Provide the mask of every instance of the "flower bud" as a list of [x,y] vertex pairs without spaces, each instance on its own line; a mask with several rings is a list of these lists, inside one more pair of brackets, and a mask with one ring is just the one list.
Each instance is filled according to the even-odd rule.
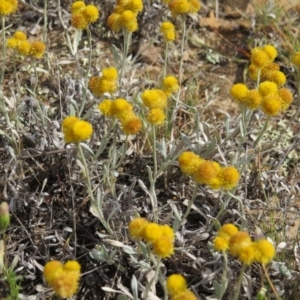
[[2,202],[0,205],[0,230],[7,230],[5,229],[9,226],[10,222],[9,207],[7,203],[6,202]]

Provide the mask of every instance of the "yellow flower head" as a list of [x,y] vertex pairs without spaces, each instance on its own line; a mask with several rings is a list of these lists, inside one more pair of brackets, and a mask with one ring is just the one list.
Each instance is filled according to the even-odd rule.
[[143,239],[147,242],[152,242],[152,243],[157,240],[161,238],[162,234],[162,231],[160,225],[156,224],[158,223],[149,222],[145,227],[142,234]]
[[173,76],[168,76],[164,78],[162,82],[162,89],[164,92],[168,97],[172,94],[176,93],[179,89],[179,87],[178,80]]
[[221,169],[220,165],[216,162],[211,161],[207,160],[203,160],[200,164],[196,170],[192,175],[194,180],[197,182],[201,184],[213,185],[219,181],[218,177],[221,170]]
[[99,11],[97,7],[93,5],[87,5],[84,9],[82,13],[83,13],[88,23],[93,23],[97,21],[99,17]]
[[224,236],[224,235],[229,237],[229,238],[237,233],[238,233],[239,230],[238,229],[235,225],[231,223],[226,223],[228,224],[225,224],[219,229],[218,234],[220,236]]
[[13,49],[17,48],[19,41],[13,37],[11,38],[9,38],[7,42],[7,47]]
[[245,100],[245,103],[248,108],[253,110],[254,109],[258,108],[260,106],[262,99],[262,97],[258,90],[254,89],[253,90],[249,90],[249,92]]
[[257,81],[258,75],[258,70],[259,70],[256,65],[252,64],[250,64],[248,68],[248,74],[251,79],[255,81]]
[[262,50],[266,52],[271,62],[272,61],[277,57],[277,51],[275,47],[271,45],[266,45],[262,47]]
[[229,238],[227,238],[223,236],[216,236],[213,242],[214,248],[215,250],[220,252],[227,251],[229,248]]
[[29,54],[34,57],[40,59],[38,58],[42,58],[46,49],[46,45],[41,41],[35,41],[31,43],[30,51]]
[[293,96],[290,90],[286,88],[280,88],[278,91],[278,95],[282,101],[281,102],[282,107],[281,108],[282,110],[286,110],[289,107],[293,100]]
[[63,264],[59,261],[54,260],[47,263],[44,268],[43,275],[48,284],[50,284],[51,285],[54,280],[63,272]]
[[106,68],[102,70],[102,77],[107,80],[116,81],[118,78],[118,72],[116,68],[112,67],[108,68]]
[[159,108],[155,108],[151,109],[147,116],[147,118],[148,122],[156,126],[159,125],[163,124],[166,118],[166,116],[163,110]]
[[80,264],[76,261],[69,261],[65,263],[65,266],[58,261],[49,261],[45,266],[43,274],[46,281],[53,289],[58,296],[63,297],[70,297],[75,294],[78,288],[78,283],[80,275],[80,268],[81,270]]
[[117,81],[113,80],[108,80],[102,77],[96,76],[92,76],[89,81],[89,82],[88,86],[92,93],[95,97],[99,97],[103,95],[104,93],[108,93],[113,94],[117,89]]
[[253,244],[255,244],[256,252],[255,260],[260,263],[264,265],[269,263],[273,258],[275,255],[275,250],[274,245],[267,240],[266,239],[262,239],[262,240],[257,241]]
[[17,10],[18,2],[17,0],[0,0],[0,15],[5,16],[9,15],[13,13]]
[[256,252],[255,245],[252,241],[250,244],[244,247],[240,247],[239,253],[237,257],[239,261],[246,265],[250,265],[254,262],[256,257]]
[[[136,14],[139,12],[141,12],[143,9],[143,4],[142,0],[120,0],[118,1],[117,2],[118,6],[118,10],[121,13],[126,10],[129,10]],[[124,11],[121,11],[122,10]]]
[[125,10],[127,11],[122,12],[121,17],[121,27],[129,32],[133,32],[138,30],[138,26],[136,14],[130,10]]
[[175,300],[197,300],[197,298],[195,294],[191,291],[188,289],[186,290],[180,294],[170,299]]
[[112,115],[118,118],[122,118],[122,116],[127,114],[133,110],[133,106],[125,99],[121,98],[117,98],[117,99],[113,101],[111,108],[111,111]]
[[112,13],[108,18],[106,24],[109,28],[115,32],[118,32],[122,27],[122,18],[121,14],[117,13]]
[[175,17],[181,14],[185,14],[189,13],[190,8],[190,4],[188,0],[173,0],[168,4],[169,6],[169,8],[173,17]]
[[284,73],[280,71],[272,71],[274,72],[269,72],[268,76],[268,80],[273,82],[279,87],[285,84],[286,82],[286,77]]
[[166,258],[172,256],[170,255],[174,254],[174,249],[173,240],[166,236],[163,236],[153,241],[153,253],[157,255],[162,258]]
[[112,116],[112,111],[111,109],[113,101],[109,99],[106,99],[102,101],[98,106],[99,109],[104,116],[108,117],[112,117],[113,115]]
[[93,130],[92,126],[89,122],[81,120],[77,121],[79,122],[75,122],[72,128],[74,139],[73,143],[77,143],[79,142],[90,138],[93,132]]
[[269,81],[265,81],[260,83],[258,89],[260,93],[262,96],[266,96],[272,94],[276,94],[278,90],[278,85],[277,87],[276,83]]
[[255,65],[258,69],[261,69],[271,62],[271,60],[269,57],[268,53],[263,50],[262,49],[257,47],[258,48],[254,48],[251,52],[251,63]]
[[239,102],[244,103],[246,98],[247,98],[249,91],[246,85],[244,84],[238,83],[233,85],[230,91],[230,93],[233,99]]
[[176,296],[182,293],[187,290],[187,283],[185,278],[180,274],[171,274],[167,279],[166,285],[168,293],[172,297]]
[[261,105],[261,107],[260,107],[263,112],[264,113],[269,116],[275,116],[281,111],[282,107],[282,100],[278,95],[277,93],[275,94],[271,94],[264,97],[263,97]]
[[291,61],[296,67],[300,68],[300,51],[295,53],[294,53],[291,59]]
[[201,6],[199,0],[189,0],[189,13],[196,13],[200,10]]
[[88,20],[82,12],[80,12],[78,13],[72,14],[71,21],[71,25],[75,28],[81,30],[83,30],[87,28],[89,24]]
[[261,70],[261,81],[273,81],[270,78],[272,77],[272,73],[275,71],[279,71],[280,67],[277,63],[271,62],[273,63],[271,63],[267,65],[263,68]]
[[163,236],[170,238],[172,240],[174,239],[175,235],[173,228],[168,225],[161,225],[160,227],[162,235]]
[[136,218],[131,221],[130,220],[129,227],[129,232],[131,236],[135,239],[139,239],[143,238],[143,231],[145,228],[145,227],[149,222],[144,218],[138,217],[140,218]]
[[202,162],[204,160],[197,155],[192,152],[188,151],[185,151],[179,156],[178,160],[180,169],[184,174],[191,175],[196,171]]
[[28,38],[27,37],[26,33],[25,33],[21,31],[16,31],[13,36],[13,37],[19,41],[24,41]]
[[65,142],[68,143],[72,143],[74,140],[73,131],[72,129],[75,123],[79,121],[79,120],[77,117],[73,116],[69,116],[64,119],[62,123],[62,127],[64,135]]
[[168,22],[164,22],[161,24],[160,31],[163,35],[166,41],[174,41],[175,39],[175,28],[173,24],[174,23]]
[[230,166],[222,168],[221,173],[222,188],[225,189],[231,189],[237,186],[240,176],[239,172],[236,168],[232,166]]
[[158,89],[149,89],[151,90],[146,90],[142,93],[141,97],[144,105],[148,108],[151,109],[156,108],[165,109],[167,105],[167,97],[165,93],[162,90]]
[[20,41],[18,44],[17,48],[20,54],[23,55],[29,55],[31,50],[31,43],[29,41],[25,40],[24,41]]
[[142,127],[142,123],[141,119],[133,114],[132,114],[133,116],[128,118],[127,116],[124,120],[121,120],[122,126],[122,131],[127,135],[134,135],[141,131]]
[[77,1],[73,3],[71,7],[71,13],[73,14],[79,11],[81,11],[84,7],[85,9],[85,5],[84,1]]
[[230,252],[232,256],[237,257],[238,257],[241,251],[246,247],[248,247],[252,245],[252,242],[250,237],[248,233],[243,231],[239,231],[230,238],[229,243]]

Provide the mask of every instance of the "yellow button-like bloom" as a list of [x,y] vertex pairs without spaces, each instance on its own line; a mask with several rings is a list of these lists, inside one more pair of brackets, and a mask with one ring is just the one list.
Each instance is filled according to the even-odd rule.
[[121,13],[126,10],[129,10],[136,14],[142,11],[143,9],[143,4],[142,0],[119,0],[117,1],[118,5],[116,8],[116,12]]
[[266,52],[262,49],[258,47],[256,48],[254,48],[251,52],[251,63],[255,65],[257,68],[261,69],[267,65],[272,62],[272,61],[269,56],[267,52]]
[[291,61],[296,67],[300,68],[300,51],[295,53],[294,53],[291,59]]
[[76,117],[72,116],[65,118],[63,122],[62,121],[62,125],[64,136],[65,142],[68,143],[77,143],[81,141],[85,140],[91,137],[93,130],[92,126],[89,122],[81,120]]
[[197,300],[197,299],[196,295],[190,290],[188,289],[183,292],[171,298],[171,300]]
[[112,106],[113,101],[110,99],[106,99],[102,101],[98,106],[99,109],[103,115],[107,117],[111,117],[113,116],[111,108]]
[[225,235],[229,237],[229,238],[237,233],[238,233],[239,230],[238,229],[235,225],[231,223],[226,223],[228,224],[224,224],[220,229],[219,228],[218,235],[224,236]]
[[164,236],[168,237],[173,240],[175,236],[175,234],[173,228],[168,225],[161,225],[160,227],[162,236]]
[[163,35],[166,41],[174,41],[175,39],[175,26],[170,22],[164,22],[161,24],[160,31]]
[[153,253],[157,255],[162,258],[166,258],[169,257],[174,254],[174,244],[172,239],[166,236],[162,236],[154,241],[153,244]]
[[289,107],[293,100],[293,95],[289,89],[285,88],[281,88],[278,90],[278,94],[281,100],[281,109],[284,110],[285,110]]
[[119,32],[121,30],[122,26],[122,15],[119,13],[112,13],[108,18],[106,24],[109,28],[115,32]]
[[221,169],[220,165],[216,162],[211,161],[207,160],[203,160],[196,170],[192,175],[194,180],[199,183],[201,184],[205,184],[210,185],[218,184],[219,180],[219,176]]
[[230,166],[222,168],[220,175],[222,183],[222,188],[225,189],[231,189],[237,186],[240,176],[239,172],[236,168],[232,166]]
[[89,81],[89,82],[88,86],[92,93],[95,97],[99,97],[103,95],[104,93],[108,93],[113,94],[117,89],[117,81],[113,80],[108,80],[102,77],[98,76],[92,76]]
[[173,297],[186,291],[187,289],[187,283],[185,278],[180,274],[171,274],[167,279],[166,285],[167,289],[168,292],[171,297]]
[[159,224],[151,222],[151,223],[146,224],[146,225],[143,231],[143,238],[146,242],[150,242],[152,243],[157,240],[161,237],[163,233]]
[[148,108],[151,109],[156,108],[165,109],[167,105],[167,97],[165,93],[162,90],[158,89],[149,89],[151,90],[146,90],[142,93],[141,97],[144,105]]
[[121,119],[122,131],[127,135],[134,135],[141,131],[142,127],[142,122],[140,118],[136,116],[132,113],[130,117],[125,117],[121,115]]
[[[25,33],[21,31],[18,31],[14,33],[13,37],[9,38],[7,42],[7,47],[10,48],[14,49],[18,48],[18,47],[22,42],[27,41],[27,37]],[[28,41],[27,43],[29,43]]]
[[159,125],[163,124],[166,118],[166,116],[163,110],[159,108],[155,108],[151,109],[147,116],[147,118],[148,122],[156,126]]
[[120,119],[124,119],[124,117],[133,111],[133,107],[126,99],[120,98],[118,98],[112,102],[111,111],[112,115]]
[[224,224],[219,230],[216,237],[213,242],[215,250],[220,251],[227,251],[229,248],[229,242],[231,237],[237,233],[238,233],[239,230],[238,229],[234,224],[228,223],[229,224]]
[[192,152],[188,151],[185,151],[179,156],[178,160],[180,169],[184,174],[191,175],[197,170],[201,163],[204,160],[197,155]]
[[131,221],[130,222],[128,228],[129,228],[129,232],[132,237],[136,239],[140,239],[143,238],[143,231],[145,228],[145,227],[149,222],[144,218],[139,217],[141,218],[136,218]]
[[137,17],[135,13],[130,10],[125,10],[127,11],[122,12],[121,17],[121,21],[120,19],[121,25],[121,27],[129,32],[133,32],[138,30],[138,28]]
[[260,105],[262,101],[262,96],[259,92],[258,90],[254,89],[253,90],[249,90],[248,94],[245,100],[245,104],[248,108],[254,110],[252,109],[257,109]]
[[244,84],[238,83],[233,85],[230,91],[230,93],[233,99],[239,102],[244,103],[247,98],[249,91],[246,85]]
[[262,47],[262,50],[266,52],[270,60],[273,61],[277,56],[277,52],[276,48],[272,45],[266,45]]
[[284,73],[280,71],[272,71],[274,72],[269,72],[268,75],[268,80],[273,82],[279,87],[285,84],[286,82],[286,77]]
[[263,97],[260,108],[263,112],[264,113],[269,116],[276,116],[281,111],[282,107],[282,100],[278,95],[277,93],[275,94],[271,94],[264,97]]
[[17,0],[0,0],[0,15],[4,16],[9,15],[13,13],[17,10],[18,2]]
[[108,68],[106,68],[102,70],[102,77],[107,80],[116,81],[118,78],[118,72],[116,68],[112,67]]
[[181,14],[193,13],[197,13],[200,9],[200,4],[199,0],[173,0],[168,3],[170,11],[171,11],[173,17],[174,16],[175,17]]
[[30,51],[29,54],[34,57],[39,59],[42,58],[46,49],[46,45],[41,41],[35,41],[31,43]]
[[266,264],[267,264],[272,260],[275,255],[275,250],[274,245],[267,240],[265,239],[261,239],[263,240],[259,240],[254,243],[256,251],[256,253],[255,260],[260,263],[265,265]]
[[58,296],[65,298],[73,296],[77,291],[78,287],[78,283],[80,276],[81,272],[80,271],[81,267],[77,261],[69,261],[64,265],[57,261],[49,261],[45,266],[43,274],[46,281],[53,289]]
[[90,24],[96,22],[99,18],[99,11],[97,7],[93,5],[87,5],[87,7],[83,1],[77,1],[71,5],[71,15],[72,13],[71,20],[71,25],[77,29],[83,30],[87,28]]
[[231,256],[238,257],[243,248],[248,247],[252,245],[252,242],[250,237],[248,233],[243,231],[241,231],[231,236],[231,237],[229,241],[230,249]]
[[272,94],[276,94],[278,90],[278,85],[277,87],[276,83],[269,81],[265,81],[260,83],[258,89],[260,93],[262,96],[266,96]]
[[179,89],[179,87],[178,80],[173,76],[168,76],[164,78],[162,82],[162,89],[168,97],[172,94],[176,93]]
[[214,248],[215,250],[220,252],[227,251],[229,248],[229,238],[228,238],[221,236],[216,236],[213,242]]

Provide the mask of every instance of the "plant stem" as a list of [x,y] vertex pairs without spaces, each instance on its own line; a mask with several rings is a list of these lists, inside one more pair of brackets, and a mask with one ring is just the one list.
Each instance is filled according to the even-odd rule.
[[197,182],[196,185],[195,185],[192,197],[188,204],[188,206],[184,215],[178,225],[177,228],[174,228],[175,233],[183,223],[187,218],[187,217],[189,214],[193,205],[197,195],[199,185]]
[[129,47],[132,33],[128,31],[125,29],[123,32],[124,39],[123,48],[123,55],[120,70],[120,77],[119,75],[120,80],[120,84],[121,86],[121,81],[123,77],[125,67],[125,63],[128,55]]
[[278,294],[278,293],[275,288],[269,276],[265,266],[266,265],[262,264],[262,267],[264,271],[264,273],[269,284],[274,294],[276,299],[278,300],[282,300],[281,299]]
[[154,169],[154,176],[153,176],[156,180],[157,176],[157,159],[156,142],[156,128],[153,124],[152,126],[152,130],[153,140],[153,146],[152,144],[153,149],[153,153]]
[[263,136],[266,131],[268,127],[268,123],[270,119],[270,117],[269,115],[266,119],[263,127],[255,141],[253,147],[255,149]]
[[181,16],[183,17],[182,26],[183,26],[182,31],[181,51],[180,65],[179,72],[179,82],[180,86],[182,84],[183,70],[183,63],[184,53],[186,37],[186,15]]
[[147,284],[146,288],[143,299],[148,299],[148,295],[151,287],[154,282],[156,279],[158,275],[160,268],[161,258],[159,257],[157,261],[157,262],[154,275],[151,279],[149,283]]
[[1,88],[3,83],[5,71],[6,61],[6,48],[5,31],[5,16],[1,16],[1,20],[2,34],[2,68],[0,76],[0,88]]
[[241,286],[244,273],[247,267],[247,265],[243,264],[239,275],[237,283],[235,292],[233,297],[232,300],[237,300],[239,295]]
[[88,84],[90,69],[91,69],[92,51],[92,41],[91,32],[88,26],[86,30],[87,32],[88,38],[89,52],[88,59],[88,63],[87,68],[85,72],[84,84],[82,101],[81,106],[79,112],[79,118],[82,113],[84,109],[87,97]]
[[164,57],[164,61],[163,74],[163,78],[165,78],[167,73],[167,69],[168,55],[168,45],[169,45],[168,41],[166,41],[165,50]]

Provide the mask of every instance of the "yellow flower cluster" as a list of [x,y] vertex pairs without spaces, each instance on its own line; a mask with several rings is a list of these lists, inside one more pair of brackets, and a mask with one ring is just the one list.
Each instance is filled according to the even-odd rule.
[[67,261],[64,265],[58,261],[54,260],[49,262],[45,265],[43,275],[46,281],[53,289],[58,296],[65,298],[73,296],[77,292],[78,288],[78,282],[81,274],[80,270],[81,268],[80,264],[76,261]]
[[166,286],[171,300],[196,300],[197,298],[194,293],[191,292],[187,287],[186,279],[180,274],[171,274],[167,279]]
[[191,176],[197,182],[201,184],[205,184],[209,186],[213,189],[224,189],[228,190],[233,188],[237,186],[240,176],[239,171],[235,167],[231,166],[226,167],[222,167],[216,162],[204,159],[190,151],[186,151],[181,154],[178,159],[179,165],[182,172],[186,174]]
[[128,32],[133,32],[137,30],[138,30],[137,14],[143,10],[143,4],[142,0],[119,0],[117,1],[117,5],[114,9],[114,12],[108,17],[107,22],[107,26],[112,30],[116,32],[120,31],[122,29],[127,31]]
[[170,10],[173,17],[175,17],[179,15],[191,13],[197,13],[200,9],[201,6],[199,0],[172,0],[167,2]]
[[144,218],[134,218],[129,224],[129,232],[132,237],[137,240],[141,240],[142,239],[148,243],[152,244],[152,252],[162,258],[166,258],[171,256],[174,252],[174,239],[175,235],[173,230],[170,226],[166,225],[160,225],[156,223],[149,222]]
[[142,122],[139,117],[137,117],[133,111],[133,107],[126,99],[118,98],[114,100],[108,99],[103,100],[98,106],[99,110],[101,111],[104,116],[117,118],[121,123],[122,127],[122,131],[127,135],[133,135],[138,133],[142,128]]
[[112,94],[117,90],[118,84],[117,85],[118,73],[115,67],[109,67],[111,68],[106,68],[102,70],[102,76],[92,76],[89,81],[89,88],[95,97],[99,97],[103,95],[104,93],[108,93]]
[[249,90],[245,84],[240,83],[233,85],[230,92],[233,99],[238,102],[246,106],[250,109],[261,109],[265,114],[270,116],[274,116],[281,112],[285,110],[289,107],[293,100],[293,96],[290,90],[286,88],[280,87],[275,83],[271,81],[264,81],[259,84],[258,89]]
[[166,116],[164,111],[167,105],[167,96],[163,90],[159,89],[150,89],[144,91],[141,96],[143,103],[149,110],[147,117],[148,122],[154,125],[160,125],[164,123]]
[[300,50],[299,52],[295,52],[292,57],[291,60],[291,61],[296,67],[300,68]]
[[45,44],[41,41],[37,41],[29,42],[25,33],[21,31],[18,31],[14,33],[13,37],[9,38],[7,42],[7,47],[12,49],[16,49],[20,55],[29,55],[36,58],[42,58],[46,49],[46,48]]
[[272,243],[271,243],[266,239],[261,239],[254,241],[252,241],[248,233],[243,231],[239,231],[235,225],[229,223],[222,226],[219,230],[213,242],[215,250],[222,252],[229,250],[230,254],[235,257],[245,265],[250,265],[254,262],[260,263],[264,265],[268,264],[273,258],[275,254],[275,249]]
[[83,30],[87,28],[90,24],[95,22],[98,20],[99,16],[99,11],[97,7],[93,5],[86,5],[84,1],[77,1],[72,4],[71,9],[71,25],[77,29]]
[[163,35],[164,39],[167,41],[174,41],[175,39],[175,28],[173,24],[174,23],[168,22],[164,22],[161,24],[160,31]]
[[68,143],[78,143],[82,141],[90,138],[93,132],[93,130],[92,126],[89,122],[82,120],[81,120],[74,116],[69,116],[64,119],[62,123],[62,127],[64,135],[65,142]]
[[174,76],[168,76],[164,78],[162,82],[162,89],[167,96],[168,97],[175,93],[179,90],[179,86],[178,81]]
[[9,15],[13,13],[17,10],[18,2],[17,0],[0,0],[0,16],[5,16]]

